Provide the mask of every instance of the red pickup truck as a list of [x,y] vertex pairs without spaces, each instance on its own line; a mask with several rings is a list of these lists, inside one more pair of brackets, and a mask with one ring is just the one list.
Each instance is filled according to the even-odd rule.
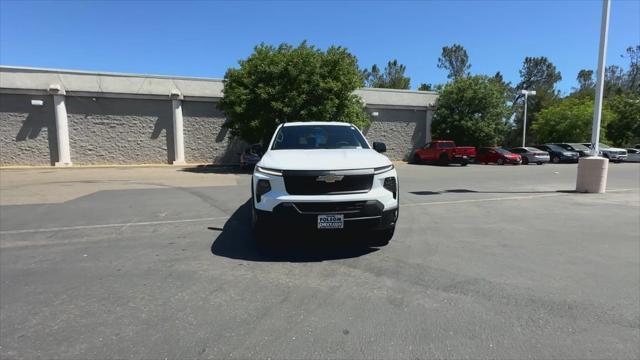
[[427,163],[425,162],[437,163],[443,165],[447,165],[451,163],[458,163],[465,167],[470,162],[474,161],[476,155],[476,151],[475,147],[457,147],[453,141],[441,140],[437,140],[426,144],[422,148],[416,149],[412,159],[414,163]]

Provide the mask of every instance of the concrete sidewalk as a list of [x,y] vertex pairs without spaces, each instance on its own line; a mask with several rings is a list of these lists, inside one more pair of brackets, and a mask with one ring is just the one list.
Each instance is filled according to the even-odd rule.
[[0,169],[0,205],[14,205],[56,203],[60,203],[105,190],[147,189],[181,187],[233,186],[237,184],[237,176],[232,168],[184,167],[165,167],[97,167],[63,168]]

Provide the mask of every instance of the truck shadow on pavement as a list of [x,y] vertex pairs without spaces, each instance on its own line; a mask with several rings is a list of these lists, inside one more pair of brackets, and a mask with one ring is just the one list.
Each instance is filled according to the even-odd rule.
[[211,246],[211,251],[213,255],[242,260],[262,262],[316,262],[359,257],[379,250],[378,248],[369,246],[365,241],[367,235],[355,233],[335,234],[321,234],[297,232],[293,232],[289,229],[279,229],[281,233],[272,242],[268,248],[258,248],[253,235],[251,225],[251,202],[248,200],[234,212],[224,225],[222,229],[210,228],[210,230],[221,230],[221,232],[215,239]]

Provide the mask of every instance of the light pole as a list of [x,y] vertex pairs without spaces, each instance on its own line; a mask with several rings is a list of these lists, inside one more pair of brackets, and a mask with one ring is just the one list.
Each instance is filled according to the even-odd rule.
[[526,146],[525,142],[526,140],[526,130],[527,110],[528,95],[536,95],[536,91],[534,90],[522,90],[519,92],[525,96],[524,109],[523,130],[522,143],[522,147]]
[[606,62],[606,55],[610,8],[610,0],[603,0],[598,65],[595,102],[592,127],[591,150],[591,156],[580,158],[578,168],[576,184],[576,192],[599,193],[604,193],[606,190],[608,171],[608,159],[604,158],[598,156],[602,106],[603,91],[604,83],[604,70]]
[[601,121],[604,80],[604,70],[606,59],[606,54],[608,35],[608,31],[610,7],[610,0],[604,0],[603,4],[601,25],[600,42],[596,90],[593,120],[592,126],[591,151],[591,156],[598,156],[599,150],[599,141]]

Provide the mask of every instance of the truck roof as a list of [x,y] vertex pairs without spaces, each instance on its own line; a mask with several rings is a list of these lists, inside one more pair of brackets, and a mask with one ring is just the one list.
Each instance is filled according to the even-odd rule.
[[327,125],[348,126],[354,126],[350,123],[344,122],[339,122],[335,121],[331,122],[321,121],[312,121],[308,122],[287,122],[282,125],[286,127],[291,126],[298,126],[309,125],[313,126],[322,125]]

